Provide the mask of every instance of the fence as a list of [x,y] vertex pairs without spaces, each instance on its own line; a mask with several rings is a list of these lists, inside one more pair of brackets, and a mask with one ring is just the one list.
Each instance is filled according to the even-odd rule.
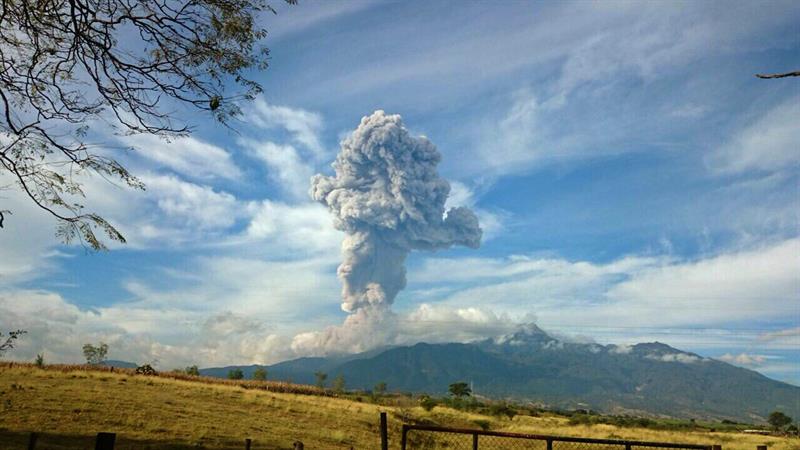
[[522,450],[645,450],[657,448],[711,450],[721,450],[721,446],[713,445],[683,444],[583,438],[550,436],[451,428],[417,425],[403,425],[401,439],[401,450],[432,450],[437,449],[460,450],[490,450],[499,449]]

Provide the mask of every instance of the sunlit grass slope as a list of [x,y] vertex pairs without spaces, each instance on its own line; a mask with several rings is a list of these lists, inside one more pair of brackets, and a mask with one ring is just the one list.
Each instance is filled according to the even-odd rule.
[[[308,449],[378,449],[378,415],[381,410],[389,411],[391,447],[398,448],[401,419],[432,422],[440,425],[476,428],[480,422],[494,430],[558,435],[699,443],[708,444],[717,443],[730,450],[755,450],[757,444],[767,444],[771,450],[800,450],[799,441],[784,438],[727,433],[677,432],[617,427],[606,425],[570,426],[565,418],[552,416],[535,417],[517,416],[512,420],[474,414],[441,407],[428,411],[415,406],[383,406],[344,398],[270,391],[256,388],[259,384],[234,382],[216,383],[205,380],[177,379],[75,369],[41,369],[28,365],[0,366],[0,440],[2,449],[25,448],[28,431],[44,432],[38,448],[91,448],[93,436],[100,431],[117,432],[119,449],[244,448],[244,438],[253,438],[253,449],[288,449],[296,439],[302,441]],[[289,391],[284,384],[259,385]],[[315,392],[314,387],[296,387],[299,392]]]

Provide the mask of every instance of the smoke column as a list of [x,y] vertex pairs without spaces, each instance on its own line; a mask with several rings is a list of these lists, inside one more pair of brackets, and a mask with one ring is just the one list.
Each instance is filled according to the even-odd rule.
[[335,227],[347,233],[342,245],[342,262],[337,272],[342,284],[342,309],[354,315],[347,319],[368,316],[379,316],[388,311],[396,296],[406,285],[405,259],[411,250],[434,250],[459,245],[475,248],[479,247],[482,233],[476,216],[469,208],[459,207],[445,211],[444,206],[450,190],[450,184],[438,175],[436,168],[442,156],[427,138],[410,136],[399,115],[388,115],[380,110],[362,119],[356,130],[341,143],[341,149],[333,165],[335,176],[316,175],[312,178],[311,197],[327,207],[333,216]]

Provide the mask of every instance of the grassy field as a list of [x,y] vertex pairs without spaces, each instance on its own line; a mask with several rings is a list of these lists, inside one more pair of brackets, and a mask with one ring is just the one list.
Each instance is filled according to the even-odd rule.
[[[725,450],[755,450],[757,445],[768,445],[771,450],[800,450],[800,440],[786,438],[715,432],[676,432],[602,425],[570,425],[567,418],[547,415],[536,417],[518,415],[511,419],[473,414],[442,407],[428,411],[416,406],[380,405],[351,398],[312,395],[316,390],[312,387],[294,387],[280,383],[234,382],[217,383],[184,377],[172,378],[137,376],[127,372],[101,372],[76,368],[38,368],[28,365],[0,366],[0,449],[25,448],[29,431],[44,432],[37,448],[92,448],[94,435],[100,431],[118,432],[118,449],[244,448],[244,438],[253,438],[253,449],[290,449],[295,440],[303,441],[307,449],[375,449],[379,444],[378,424],[380,411],[389,411],[390,447],[398,449],[401,421],[420,421],[447,426],[475,428],[482,425],[493,430],[556,435],[712,444],[722,444]],[[305,393],[299,394],[287,392],[292,390]]]

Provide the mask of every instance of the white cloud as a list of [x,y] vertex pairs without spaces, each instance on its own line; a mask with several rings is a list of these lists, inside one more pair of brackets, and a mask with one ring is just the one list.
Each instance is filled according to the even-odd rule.
[[264,247],[271,249],[272,254],[287,252],[293,253],[300,252],[300,256],[307,255],[326,255],[331,258],[337,258],[342,239],[343,233],[335,229],[330,216],[325,207],[317,203],[305,203],[293,205],[265,200],[253,207],[254,211],[253,216],[245,232],[245,238],[253,240],[260,240],[270,244]]
[[652,354],[645,356],[649,359],[665,362],[677,362],[687,364],[696,363],[702,361],[702,358],[698,357],[694,355],[683,353],[667,353],[665,354]]
[[161,370],[197,364],[203,366],[250,363],[266,363],[275,362],[288,356],[289,342],[247,317],[226,312],[211,314],[170,308],[158,309],[143,309],[121,305],[105,307],[94,310],[81,310],[52,292],[17,290],[0,292],[0,329],[21,328],[27,330],[8,357],[18,360],[32,360],[36,354],[43,353],[47,362],[75,363],[83,360],[81,348],[83,344],[104,342],[110,345],[109,358],[142,363],[155,363]]
[[755,367],[763,365],[769,358],[768,356],[755,354],[744,353],[736,354],[727,353],[717,358],[722,361],[737,365],[749,367]]
[[262,98],[258,98],[253,103],[246,117],[247,122],[263,128],[271,128],[280,127],[285,129],[290,133],[293,140],[312,152],[313,156],[317,158],[324,156],[325,150],[319,139],[319,134],[323,125],[322,119],[319,114],[305,110],[269,104]]
[[782,341],[794,341],[795,344],[800,343],[800,327],[794,327],[796,328],[785,329],[776,331],[766,332],[758,336],[759,341],[765,342]]
[[495,238],[504,231],[503,219],[507,213],[492,212],[482,208],[474,206],[477,200],[476,195],[470,187],[463,183],[458,181],[450,181],[451,190],[445,204],[445,210],[456,207],[467,207],[473,210],[477,216],[483,233],[481,241],[485,242]]
[[800,96],[794,96],[777,105],[759,117],[732,137],[730,141],[711,154],[707,162],[711,169],[718,174],[733,174],[747,171],[772,172],[796,168],[800,162],[800,127],[796,124],[800,123]]
[[269,173],[281,190],[289,194],[293,200],[309,200],[310,179],[315,172],[312,165],[308,164],[294,147],[290,145],[281,145],[270,142],[257,142],[253,140],[241,140],[240,143],[250,149],[254,156],[265,163],[268,167]]
[[212,187],[185,182],[173,176],[148,175],[141,178],[148,186],[149,198],[153,200],[164,217],[178,227],[203,230],[229,228],[235,223],[237,219],[245,215],[244,206],[231,194],[220,191],[215,191]]
[[173,138],[168,140],[149,134],[137,134],[118,138],[121,142],[134,148],[136,155],[169,168],[189,178],[208,180],[219,178],[236,180],[243,174],[235,164],[229,152],[219,147],[192,137]]
[[[55,259],[59,254],[54,248],[56,221],[48,213],[33,206],[31,201],[14,186],[6,190],[0,189],[0,209],[13,211],[5,214],[4,226],[0,231],[0,287],[42,277],[49,273],[57,267]],[[0,186],[4,186],[7,179],[4,173],[0,173]]]
[[[517,317],[534,312],[542,325],[554,329],[574,330],[615,340],[625,336],[656,340],[667,338],[721,344],[741,339],[733,329],[718,333],[708,327],[731,325],[787,317],[796,314],[796,297],[800,284],[796,271],[800,256],[800,238],[725,252],[694,261],[687,261],[664,257],[631,257],[600,264],[551,258],[517,257],[501,258],[428,259],[408,277],[414,290],[437,289],[443,285],[453,288],[428,297],[427,302],[457,308],[480,307]],[[748,340],[755,341],[756,336],[751,334]],[[693,332],[689,327],[702,327]]]

